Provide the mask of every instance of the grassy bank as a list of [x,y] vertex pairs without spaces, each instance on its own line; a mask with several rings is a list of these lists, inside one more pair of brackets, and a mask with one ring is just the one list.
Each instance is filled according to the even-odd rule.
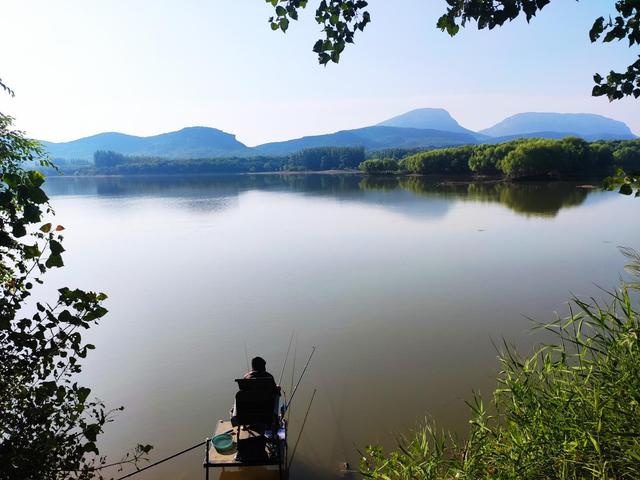
[[[571,301],[572,315],[539,327],[552,333],[554,341],[542,346],[528,357],[522,357],[504,344],[500,357],[501,369],[489,409],[478,396],[470,401],[470,432],[462,442],[430,423],[402,441],[396,452],[385,453],[378,447],[369,447],[361,463],[362,472],[370,478],[385,479],[640,479],[640,316],[636,307],[638,285],[622,285],[618,291],[611,293],[607,304],[586,303],[575,298]],[[640,272],[640,258],[632,252],[626,252],[634,258],[633,271]]]

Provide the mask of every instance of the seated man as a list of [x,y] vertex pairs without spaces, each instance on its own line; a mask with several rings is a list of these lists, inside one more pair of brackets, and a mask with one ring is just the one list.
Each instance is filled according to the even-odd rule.
[[[231,417],[231,422],[234,427],[238,424],[237,407],[238,396],[242,396],[248,404],[244,405],[251,410],[255,409],[257,405],[265,402],[273,404],[273,413],[276,417],[279,405],[278,398],[280,394],[280,388],[276,385],[274,377],[270,373],[266,371],[266,361],[260,357],[254,357],[251,362],[251,370],[244,375],[243,379],[236,380],[240,388],[240,392],[236,396],[236,400],[230,413]],[[265,400],[265,392],[268,394]],[[255,380],[256,384],[252,385]]]
[[251,370],[244,375],[243,379],[262,378],[269,378],[273,379],[273,377],[270,373],[266,371],[266,361],[261,357],[254,357],[251,361]]

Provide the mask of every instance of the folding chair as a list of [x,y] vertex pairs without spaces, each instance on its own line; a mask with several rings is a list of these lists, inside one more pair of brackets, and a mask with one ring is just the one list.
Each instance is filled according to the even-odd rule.
[[[272,377],[266,378],[236,379],[240,390],[235,397],[234,411],[231,420],[232,426],[236,427],[237,449],[236,459],[246,464],[255,464],[279,460],[279,454],[277,433],[279,428],[279,420],[278,411],[280,395],[280,389],[276,385]],[[241,439],[241,430],[245,433]]]

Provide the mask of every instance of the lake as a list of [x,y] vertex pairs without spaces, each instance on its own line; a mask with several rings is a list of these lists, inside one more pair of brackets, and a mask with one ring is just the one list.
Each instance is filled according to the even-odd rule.
[[[45,184],[60,223],[65,226],[66,268],[48,274],[47,289],[66,285],[107,292],[109,315],[85,337],[98,348],[87,358],[81,380],[109,405],[126,407],[103,437],[102,452],[116,456],[139,442],[154,444],[153,461],[202,441],[228,413],[236,390],[234,380],[246,371],[245,344],[249,356],[263,355],[271,372],[278,378],[292,331],[296,336],[282,384],[290,389],[294,349],[296,377],[314,345],[316,352],[292,407],[290,448],[296,440],[313,391],[318,389],[295,457],[291,478],[339,478],[338,463],[348,461],[357,468],[358,450],[375,441],[392,448],[397,435],[408,432],[427,417],[454,431],[464,432],[468,410],[464,402],[477,390],[489,398],[498,367],[494,343],[504,339],[526,351],[544,338],[532,332],[529,317],[544,321],[564,312],[570,295],[604,298],[603,288],[614,289],[626,263],[616,246],[640,247],[639,200],[566,182],[518,184],[444,184],[418,177],[388,178],[317,174],[198,177],[155,177],[51,178]],[[201,448],[135,477],[139,479],[203,479]]]

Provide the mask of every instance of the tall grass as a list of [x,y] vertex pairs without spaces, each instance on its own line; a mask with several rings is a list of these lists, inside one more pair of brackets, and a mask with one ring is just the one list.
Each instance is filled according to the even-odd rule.
[[[551,332],[553,341],[540,347],[528,357],[522,357],[505,344],[499,356],[501,366],[490,415],[479,396],[469,402],[471,412],[469,435],[461,442],[429,422],[411,436],[402,440],[397,451],[386,454],[378,447],[369,447],[360,464],[364,476],[380,479],[640,479],[640,316],[636,308],[638,284],[623,284],[617,292],[611,292],[605,305],[572,298],[570,316],[537,327]],[[640,273],[637,264],[628,271]],[[632,260],[634,251],[627,251]]]

